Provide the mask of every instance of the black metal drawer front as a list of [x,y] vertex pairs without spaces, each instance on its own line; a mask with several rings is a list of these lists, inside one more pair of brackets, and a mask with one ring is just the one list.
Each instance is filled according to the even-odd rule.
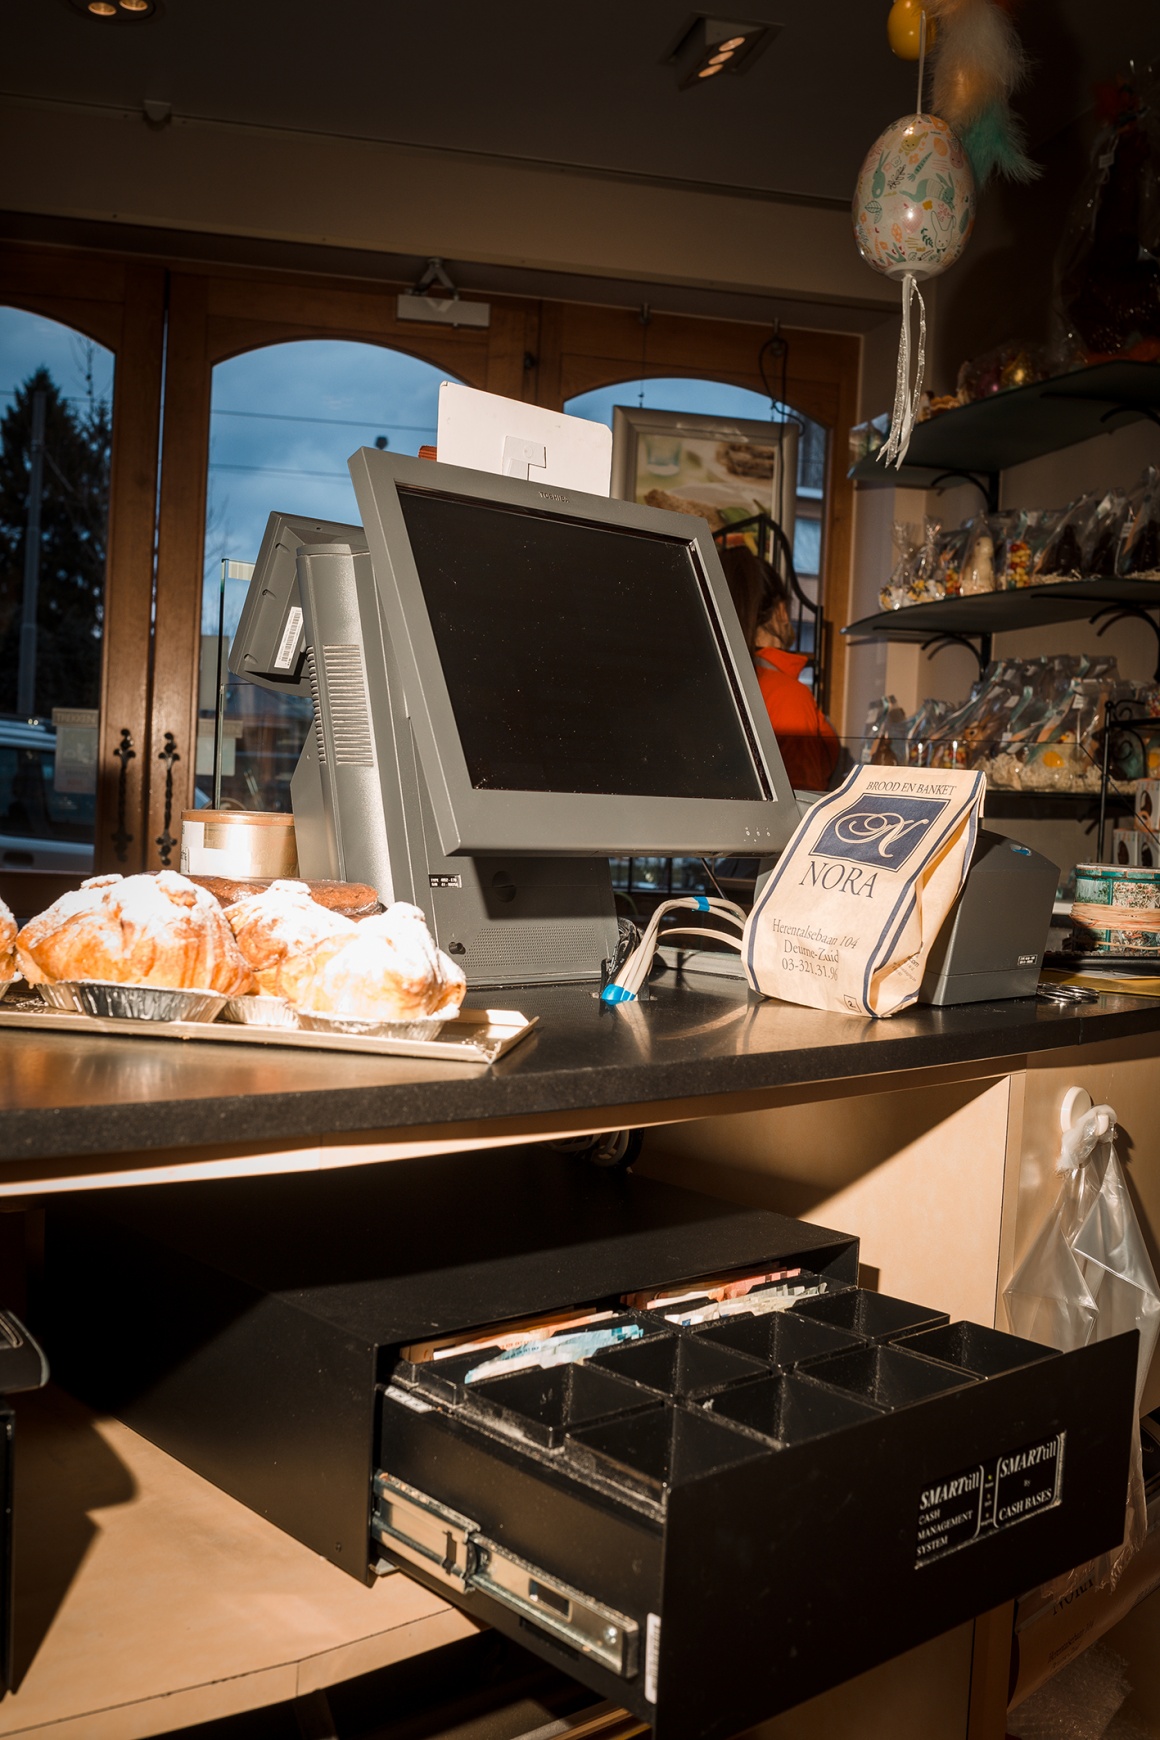
[[382,1396],[378,1464],[391,1479],[418,1486],[453,1515],[475,1519],[473,1568],[458,1589],[419,1555],[405,1567],[651,1723],[659,1740],[722,1740],[1099,1552],[1120,1536],[1134,1380],[1134,1335],[1068,1356],[901,1302],[849,1294],[841,1326],[818,1319],[796,1325],[794,1308],[747,1330],[742,1319],[638,1338],[578,1366],[526,1372],[474,1384],[447,1385],[437,1400],[430,1375],[405,1366]]

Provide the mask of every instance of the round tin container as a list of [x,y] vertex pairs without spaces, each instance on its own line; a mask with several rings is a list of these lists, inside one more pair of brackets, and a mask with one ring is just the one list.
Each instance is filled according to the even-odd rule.
[[183,812],[180,867],[183,874],[217,875],[241,880],[292,878],[297,875],[297,850],[292,815],[278,812],[255,812],[201,809]]
[[[1117,914],[1160,912],[1160,869],[1106,864],[1081,864],[1076,867],[1076,886],[1070,947],[1083,953],[1146,956],[1160,955],[1160,931],[1125,927],[1117,923]],[[1089,911],[1081,921],[1075,918],[1075,907],[1106,909],[1106,923]]]
[[1079,904],[1109,905],[1141,909],[1160,907],[1160,869],[1103,864],[1081,864],[1076,866],[1076,881],[1075,902]]

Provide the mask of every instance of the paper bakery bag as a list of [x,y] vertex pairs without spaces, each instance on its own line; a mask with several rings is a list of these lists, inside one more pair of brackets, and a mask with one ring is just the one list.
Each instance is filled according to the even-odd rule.
[[893,1015],[916,1001],[929,951],[965,880],[981,818],[985,784],[983,773],[858,766],[840,788],[813,806],[803,818],[749,916],[742,943],[749,984],[764,995],[819,1008],[882,1017]]

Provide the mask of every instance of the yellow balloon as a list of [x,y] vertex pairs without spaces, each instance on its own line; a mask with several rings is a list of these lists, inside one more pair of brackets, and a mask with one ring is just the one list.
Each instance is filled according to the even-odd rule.
[[[888,43],[893,53],[899,58],[910,61],[917,61],[919,57],[922,8],[918,0],[894,0],[887,22]],[[934,21],[927,19],[926,43],[928,51],[933,45],[936,33]]]

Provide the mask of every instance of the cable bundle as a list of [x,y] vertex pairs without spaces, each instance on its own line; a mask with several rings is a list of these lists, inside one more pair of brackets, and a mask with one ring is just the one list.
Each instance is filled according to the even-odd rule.
[[659,940],[661,921],[668,913],[679,910],[713,914],[737,926],[739,934],[735,938],[725,932],[689,924],[669,927],[663,935],[666,942],[675,937],[695,936],[726,944],[741,951],[741,937],[747,916],[735,903],[705,896],[690,896],[669,900],[658,906],[638,945],[632,950],[601,992],[601,1001],[611,1004],[635,1001],[648,976]]

